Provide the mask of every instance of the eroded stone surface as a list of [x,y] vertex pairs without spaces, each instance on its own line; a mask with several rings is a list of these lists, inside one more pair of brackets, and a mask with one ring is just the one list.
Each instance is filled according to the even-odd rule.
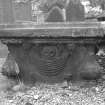
[[71,64],[70,62],[71,67],[70,69],[72,70],[74,75],[74,79],[76,79],[76,76],[78,80],[79,78],[86,79],[91,79],[89,80],[93,79],[97,79],[99,77],[100,73],[100,67],[98,63],[96,62],[96,58],[94,54],[94,47],[89,47],[90,46],[86,47],[77,47],[74,51],[73,55],[71,56],[70,60]]
[[[20,45],[16,46],[18,45],[10,45],[8,46],[11,53],[15,59],[19,66],[20,72],[20,76],[23,80],[32,82],[36,80],[35,79],[43,81],[43,80],[46,81],[50,81],[49,79],[50,77],[52,81],[58,80],[62,80],[62,77],[61,79],[64,70],[63,69],[65,68],[69,55],[69,51],[68,53],[67,48],[64,48],[64,45],[62,50],[62,45],[58,47],[55,45],[55,46],[53,45],[48,46],[46,45],[43,46],[42,44],[38,46],[37,45],[33,45],[27,46],[27,43],[25,47],[25,44],[24,46]],[[56,49],[56,46],[58,48]],[[44,53],[41,52],[45,51],[44,52]],[[51,47],[50,49],[48,48]],[[55,49],[57,50],[53,50]]]
[[[9,49],[9,50],[14,58],[18,64],[19,68],[19,76],[23,82],[28,83],[32,83],[32,84],[36,82],[36,81],[51,82],[58,82],[62,81],[66,79],[68,79],[69,82],[69,76],[71,81],[71,79],[75,80],[88,79],[92,80],[97,79],[100,77],[100,67],[96,60],[94,53],[94,47],[78,46],[72,49],[72,53],[68,53],[71,51],[66,49],[61,50],[61,49],[57,51],[60,51],[57,55],[53,57],[52,54],[53,54],[53,50],[51,50],[48,49],[49,45],[42,46],[42,44],[39,48],[38,44],[34,45],[30,44],[25,44],[24,46],[22,45],[8,45]],[[50,63],[51,63],[54,58],[59,58],[60,55],[62,58],[66,53],[68,56],[68,58],[65,66],[62,73],[62,71],[60,71],[58,75],[53,76],[50,73],[58,72],[60,68],[59,67],[59,62],[55,62],[58,63],[56,67],[58,68],[58,71],[55,71],[55,69],[53,67],[47,70],[51,70],[49,72],[49,74],[50,76],[42,74],[48,72],[44,68],[43,63],[41,66],[41,63],[39,61],[43,59],[44,63],[47,60],[50,62],[48,63],[45,63],[46,66],[45,67],[49,67],[49,63]],[[41,54],[43,52],[43,48],[44,49],[46,53],[45,55]],[[40,73],[40,67],[42,67],[43,67],[42,71]],[[50,59],[49,56],[51,54],[51,58]],[[51,51],[51,53],[50,54],[49,51]],[[56,44],[55,47],[56,49]],[[38,65],[40,66],[39,68]],[[52,47],[51,45],[50,47]],[[46,49],[47,47],[47,51]],[[63,53],[64,55],[62,55]],[[44,59],[43,57],[44,55]],[[48,58],[46,58],[47,56]]]
[[17,78],[17,77],[19,73],[19,69],[17,64],[15,60],[10,53],[9,53],[2,67],[2,71],[1,71],[3,75],[7,76],[7,77],[12,79],[13,77],[13,79]]

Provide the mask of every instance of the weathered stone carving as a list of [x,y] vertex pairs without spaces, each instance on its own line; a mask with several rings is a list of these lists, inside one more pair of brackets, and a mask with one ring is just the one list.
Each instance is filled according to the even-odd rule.
[[[79,3],[76,4],[72,2],[69,2],[67,7],[65,8],[66,12],[66,22],[68,23],[63,22],[65,21],[63,17],[61,9],[57,5],[53,7],[49,11],[48,16],[45,21],[48,23],[42,24],[36,24],[32,22],[26,22],[22,23],[22,22],[15,23],[11,25],[1,25],[0,28],[0,37],[3,43],[7,44],[10,54],[17,63],[19,68],[18,77],[19,75],[20,80],[24,82],[25,84],[30,83],[35,83],[36,81],[53,82],[58,82],[63,81],[66,77],[70,77],[71,76],[73,80],[90,79],[98,79],[100,76],[100,67],[98,63],[96,61],[94,50],[95,46],[103,41],[104,35],[104,30],[102,26],[101,28],[101,23],[79,22],[74,22],[77,21],[84,21],[84,10],[83,6]],[[11,75],[17,73],[12,71],[11,67],[9,74],[7,69],[7,74]],[[20,10],[19,12],[22,14],[23,18],[24,17]],[[30,21],[30,16],[28,14],[29,18],[28,18]],[[52,24],[49,22],[53,22]],[[69,22],[72,21],[72,23]],[[8,62],[7,65],[9,65]],[[24,11],[23,7],[22,8]],[[25,16],[27,15],[26,13]],[[54,22],[59,22],[57,23]]]
[[6,76],[11,79],[18,79],[19,69],[17,64],[15,60],[11,54],[9,53],[3,66],[2,67],[2,74]]
[[94,46],[91,47],[87,46],[83,46],[79,45],[79,46],[72,44],[56,44],[52,43],[48,44],[49,43],[44,44],[40,43],[42,44],[35,43],[37,44],[29,44],[24,42],[23,44],[8,44],[8,46],[9,50],[14,58],[18,64],[19,68],[19,77],[21,80],[22,81],[27,84],[28,83],[33,83],[37,81],[50,82],[57,82],[62,81],[68,76],[72,76],[71,80],[72,78],[73,80],[90,79],[96,79],[100,77],[101,73],[100,69],[100,65],[97,62],[94,54],[95,52]]
[[32,80],[32,78],[37,79],[41,81],[47,81],[51,82],[52,81],[63,80],[63,78],[60,78],[64,75],[61,73],[63,73],[67,63],[70,55],[71,53],[67,47],[67,45],[62,45],[64,44],[59,45],[55,44],[31,44],[24,43],[24,44],[20,45],[22,44],[18,45],[8,44],[9,51],[10,51],[12,55],[15,59],[19,66],[20,71],[19,74],[20,78],[25,82],[33,81],[34,82],[34,80]]
[[[51,77],[56,76],[62,73],[63,72],[67,62],[69,58],[69,51],[67,51],[68,49],[63,44],[61,45],[44,45],[46,46],[41,45],[37,47],[39,51],[39,48],[40,50],[38,53],[41,55],[35,55],[37,56],[32,58],[36,58],[33,60],[37,62],[35,62],[36,66],[41,74],[46,76]],[[35,52],[36,51],[32,52],[35,53]],[[41,47],[41,50],[40,48]]]

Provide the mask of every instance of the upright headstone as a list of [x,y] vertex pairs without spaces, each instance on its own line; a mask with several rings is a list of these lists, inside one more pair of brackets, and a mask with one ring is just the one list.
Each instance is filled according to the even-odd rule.
[[105,10],[105,1],[104,0],[101,2],[101,6],[102,10]]
[[18,21],[31,21],[32,19],[32,11],[31,2],[29,1],[25,2],[21,2],[17,3],[19,2],[14,2],[13,4],[15,16],[15,20]]
[[3,13],[1,1],[0,2],[0,23],[4,22],[3,21],[2,19],[4,18],[2,18],[3,14]]
[[60,8],[56,6],[52,8],[48,14],[47,19],[46,18],[45,22],[63,22],[64,20],[62,12]]
[[13,23],[14,22],[14,18],[13,9],[12,0],[0,0],[0,23]]
[[66,21],[83,21],[85,18],[85,14],[84,7],[80,2],[76,3],[75,4],[72,0],[71,2],[69,2],[66,8]]

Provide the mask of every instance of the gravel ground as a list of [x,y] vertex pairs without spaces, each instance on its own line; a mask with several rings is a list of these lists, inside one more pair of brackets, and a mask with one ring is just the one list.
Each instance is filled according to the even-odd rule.
[[92,83],[88,83],[90,84],[90,86],[85,84],[86,85],[78,85],[78,83],[73,83],[75,84],[70,83],[68,87],[63,87],[63,85],[59,83],[59,84],[50,85],[42,83],[36,83],[35,86],[32,87],[27,90],[23,91],[14,91],[16,92],[11,91],[5,92],[1,92],[0,101],[0,105],[105,105],[105,90],[104,86],[105,84],[103,81],[103,84],[99,85],[92,85]]
[[[88,81],[76,82],[70,82],[68,83],[66,82],[54,84],[52,85],[44,83],[38,83],[38,82],[33,86],[30,87],[22,85],[15,85],[17,84],[13,81],[9,80],[5,77],[0,74],[0,105],[105,105],[105,81],[101,81],[98,83],[97,83],[94,81],[86,82]],[[0,67],[1,69],[3,62],[6,60],[4,59],[0,59]],[[7,91],[8,87],[10,90]],[[20,86],[20,90],[19,88]]]

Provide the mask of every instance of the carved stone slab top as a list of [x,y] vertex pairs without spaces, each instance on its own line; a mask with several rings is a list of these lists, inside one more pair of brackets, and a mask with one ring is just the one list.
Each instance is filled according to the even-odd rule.
[[62,23],[64,22],[58,23],[51,23],[41,24],[37,24],[29,22],[25,22],[25,23],[12,24],[10,25],[4,24],[6,25],[0,25],[0,37],[22,37],[20,38],[25,37],[46,37],[44,36],[51,37],[61,37],[65,36],[76,37],[94,37],[98,36],[99,37],[103,37],[105,33],[104,30],[105,32],[105,23],[99,22],[78,22]]

